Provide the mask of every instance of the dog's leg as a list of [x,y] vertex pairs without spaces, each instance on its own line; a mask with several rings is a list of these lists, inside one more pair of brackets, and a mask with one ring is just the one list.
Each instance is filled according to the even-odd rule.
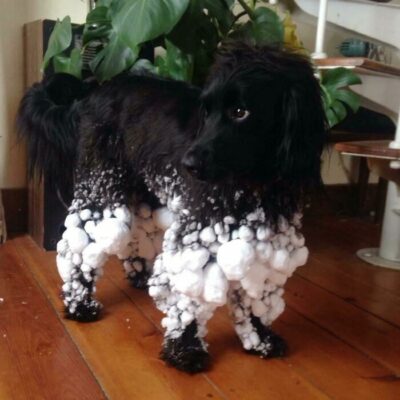
[[[95,284],[97,280],[102,274],[102,268],[107,259],[107,254],[103,251],[99,245],[94,242],[87,231],[90,226],[95,226],[97,220],[93,218],[86,219],[86,215],[83,220],[78,212],[73,212],[67,216],[65,224],[67,228],[62,238],[57,245],[57,265],[59,273],[64,282],[62,289],[65,307],[65,311],[67,318],[85,322],[93,321],[97,319],[102,306],[93,296],[96,290]],[[85,210],[86,214],[97,215],[89,210]]]
[[109,255],[116,255],[121,259],[127,258],[131,250],[129,244],[131,239],[130,224],[130,213],[128,208],[120,205],[107,207],[102,211],[94,211],[88,208],[80,210],[73,206],[65,222],[66,230],[57,246],[57,265],[60,275],[64,282],[62,287],[66,314],[68,318],[86,322],[97,319],[102,305],[92,297],[96,290],[95,283],[102,274],[102,268]]
[[123,260],[123,266],[127,279],[131,282],[132,286],[138,289],[145,289],[149,286],[147,284],[151,274],[151,268],[147,260],[143,258],[138,256],[136,251],[134,251],[131,256]]
[[161,353],[161,358],[169,364],[182,371],[193,373],[202,371],[206,369],[209,363],[209,354],[207,350],[207,345],[204,339],[207,332],[206,325],[207,321],[211,318],[216,306],[194,300],[183,294],[172,291],[169,280],[168,273],[164,270],[161,257],[159,257],[154,264],[154,271],[152,276],[149,281],[149,293],[154,299],[158,308],[167,315],[162,319],[162,325],[165,329],[165,333],[163,347]]
[[256,354],[264,358],[281,357],[285,355],[287,348],[285,341],[271,330],[270,325],[283,311],[284,307],[284,302],[282,298],[283,290],[265,285],[265,289],[262,298],[257,300],[249,297],[241,287],[235,287],[230,290],[228,298],[229,309],[235,325],[235,329],[242,343],[245,350],[251,353]]

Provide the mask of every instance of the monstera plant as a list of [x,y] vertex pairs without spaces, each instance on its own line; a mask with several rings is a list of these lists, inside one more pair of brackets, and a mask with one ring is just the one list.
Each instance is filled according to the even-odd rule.
[[[83,30],[82,46],[71,50],[72,32],[71,21],[69,17],[57,22],[50,38],[43,64],[44,70],[51,62],[55,71],[68,73],[82,79],[82,71],[87,70],[101,83],[124,71],[144,68],[161,75],[202,85],[212,63],[214,54],[221,42],[227,39],[239,39],[259,45],[268,44],[280,44],[290,47],[296,51],[307,54],[296,32],[296,27],[288,14],[281,17],[277,9],[268,5],[267,0],[98,0],[94,9],[88,13]],[[343,68],[323,72],[320,79],[328,123],[332,126],[341,121],[347,114],[348,109],[357,110],[359,105],[359,99],[354,93],[348,90],[348,86],[361,83],[360,79],[353,72]],[[153,62],[141,57],[141,49],[149,45],[161,49]],[[86,66],[82,57],[89,48],[95,49],[95,55]]]

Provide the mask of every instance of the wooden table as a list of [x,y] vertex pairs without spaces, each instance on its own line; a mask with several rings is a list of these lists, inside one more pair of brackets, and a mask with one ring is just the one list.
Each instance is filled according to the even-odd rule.
[[390,148],[390,141],[386,140],[374,140],[368,141],[339,142],[335,145],[335,149],[343,154],[367,158],[368,168],[379,176],[389,181],[388,192],[386,199],[385,213],[380,243],[380,247],[363,249],[359,250],[357,254],[360,258],[369,263],[378,266],[400,270],[400,262],[398,261],[400,257],[400,230],[398,225],[400,212],[400,198],[399,194],[400,180],[400,149]]
[[390,141],[388,140],[373,140],[369,141],[363,141],[341,142],[335,144],[335,149],[340,152],[344,154],[362,157],[375,158],[390,160],[400,160],[400,149],[394,149],[389,147]]

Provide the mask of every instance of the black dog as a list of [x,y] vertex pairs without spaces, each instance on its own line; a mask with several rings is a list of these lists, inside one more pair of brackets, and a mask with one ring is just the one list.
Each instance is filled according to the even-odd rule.
[[270,330],[271,323],[283,311],[282,286],[295,269],[306,262],[308,252],[299,233],[302,201],[305,191],[320,182],[320,158],[325,136],[325,121],[319,86],[309,60],[281,49],[234,44],[221,49],[203,91],[184,83],[143,74],[124,74],[98,87],[91,87],[67,75],[56,75],[32,87],[22,101],[19,114],[19,125],[28,142],[31,167],[51,175],[57,182],[67,182],[74,170],[75,194],[65,224],[66,230],[58,245],[57,267],[64,282],[63,289],[67,317],[81,321],[91,321],[98,317],[101,306],[93,297],[96,282],[108,255],[115,254],[122,260],[129,279],[138,287],[148,285],[150,294],[166,316],[161,323],[166,329],[162,358],[178,368],[193,372],[204,369],[208,358],[205,341],[206,323],[216,307],[228,302],[237,332],[246,350],[267,357],[284,355],[285,342]]

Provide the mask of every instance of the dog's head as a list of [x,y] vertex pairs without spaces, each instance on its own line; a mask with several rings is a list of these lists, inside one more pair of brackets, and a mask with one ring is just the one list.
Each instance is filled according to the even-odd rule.
[[253,47],[242,44],[233,44],[221,49],[202,94],[202,123],[195,141],[185,155],[182,162],[189,171],[201,180],[212,181],[233,181],[238,180],[259,183],[270,183],[282,180],[299,184],[320,181],[320,158],[325,138],[325,118],[318,81],[314,76],[314,70],[306,58],[286,51],[268,47]]

